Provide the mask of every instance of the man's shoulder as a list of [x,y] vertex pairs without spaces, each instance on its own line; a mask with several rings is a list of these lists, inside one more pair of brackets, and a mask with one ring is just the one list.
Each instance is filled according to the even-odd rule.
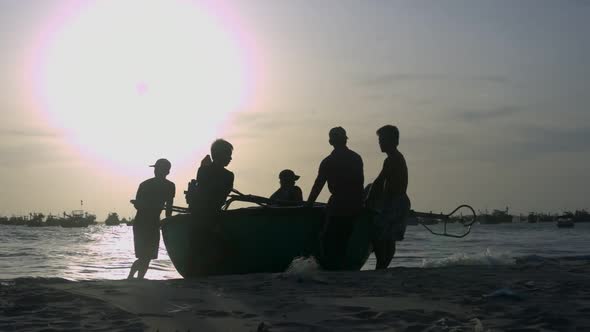
[[405,159],[403,155],[400,151],[396,151],[396,152],[390,155],[385,159],[384,164],[386,166],[392,166],[406,163]]
[[175,187],[175,184],[171,181],[167,179],[163,178],[163,179],[155,177],[143,181],[140,185],[141,186],[158,186]]
[[345,150],[345,151],[347,159],[352,162],[361,163],[362,165],[362,158],[359,154],[354,151],[350,149]]
[[330,167],[329,165],[333,163],[333,161],[335,158],[334,153],[331,153],[331,154],[325,157],[320,163],[320,169],[325,169],[326,167]]
[[295,185],[289,189],[292,192],[300,192],[302,191],[300,187],[296,185]]
[[222,181],[228,184],[232,184],[233,186],[234,177],[234,173],[229,170],[225,168],[223,168],[220,174],[220,179],[221,177]]
[[223,168],[223,174],[228,177],[234,178],[234,173],[231,171],[225,168]]
[[354,151],[349,149],[350,150],[348,150],[351,156],[353,156],[353,158],[357,159],[362,161],[362,157],[359,155],[361,154],[359,154]]
[[171,181],[167,179],[164,179],[164,183],[169,187],[175,188],[175,186],[174,182]]
[[139,186],[142,187],[150,185],[154,182],[156,178],[154,177],[152,178],[147,179],[142,182],[141,182]]
[[402,152],[398,150],[397,149],[394,155],[394,157],[396,160],[403,161],[405,162],[405,158]]
[[354,151],[350,149],[346,148],[339,151],[334,150],[332,153],[322,160],[322,164],[328,164],[334,162],[340,163],[341,162],[354,160],[353,161],[361,162],[362,164],[362,158],[359,154]]

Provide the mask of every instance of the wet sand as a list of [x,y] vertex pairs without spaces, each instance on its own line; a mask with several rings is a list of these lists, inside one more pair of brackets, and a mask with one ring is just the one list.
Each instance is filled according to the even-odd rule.
[[61,279],[17,279],[2,282],[0,288],[0,331],[279,331],[569,331],[590,331],[590,259],[539,259],[506,266],[461,266],[434,268],[395,268],[384,271],[338,272],[306,271],[295,273],[208,277],[194,280],[94,281],[73,282]]

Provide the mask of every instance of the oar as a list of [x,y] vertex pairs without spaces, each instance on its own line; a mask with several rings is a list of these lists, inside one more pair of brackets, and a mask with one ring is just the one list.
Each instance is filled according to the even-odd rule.
[[[182,213],[190,213],[190,209],[188,207],[172,206],[172,210],[173,212]],[[233,189],[230,191],[240,196],[247,196],[235,189]],[[133,204],[135,204],[136,200],[135,201],[134,199],[129,201]],[[165,208],[161,209],[164,210],[165,210]]]
[[230,191],[240,196],[246,196],[246,195],[238,191],[238,190],[234,188]]
[[[254,203],[261,205],[265,205],[274,204],[278,202],[267,198],[259,196],[251,195],[247,195],[242,193],[236,189],[232,189],[231,192],[237,195],[230,195],[228,200],[224,205],[223,209],[226,210],[233,201],[242,201]],[[172,211],[182,213],[188,213],[191,211],[186,207],[172,206]]]

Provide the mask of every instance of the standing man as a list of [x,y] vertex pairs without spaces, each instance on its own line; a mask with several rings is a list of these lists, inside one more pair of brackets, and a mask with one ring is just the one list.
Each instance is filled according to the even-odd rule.
[[364,179],[362,158],[356,153],[348,148],[346,131],[341,127],[334,127],[329,132],[329,142],[333,147],[332,153],[321,162],[317,177],[310,193],[307,203],[310,207],[315,202],[326,182],[331,194],[327,206],[327,219],[322,238],[322,254],[325,259],[327,269],[340,269],[344,267],[349,238],[352,233],[355,219],[361,210],[363,203],[363,189]]
[[155,164],[149,167],[154,167],[154,177],[144,181],[140,184],[136,195],[136,199],[131,201],[137,210],[137,212],[133,226],[135,253],[137,259],[133,264],[127,279],[132,279],[135,273],[138,272],[137,279],[143,279],[148,269],[149,265],[151,259],[157,259],[160,239],[160,217],[161,211],[165,209],[165,213],[166,217],[170,217],[172,213],[172,207],[175,194],[175,184],[165,178],[170,173],[171,163],[166,159],[158,159]]
[[376,269],[384,269],[388,267],[395,253],[396,242],[404,238],[406,223],[406,219],[409,215],[410,201],[407,195],[408,179],[408,171],[404,155],[398,150],[399,138],[399,129],[392,125],[386,125],[377,130],[379,144],[381,151],[387,154],[382,170],[372,185],[367,202],[367,206],[380,210],[380,214],[375,223],[375,229],[372,241],[377,262]]

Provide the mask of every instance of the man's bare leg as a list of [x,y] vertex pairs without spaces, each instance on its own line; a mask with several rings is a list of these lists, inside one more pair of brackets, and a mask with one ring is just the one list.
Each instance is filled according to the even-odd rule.
[[130,269],[129,275],[128,275],[127,279],[133,279],[134,274],[138,271],[139,267],[140,261],[138,258],[132,265]]
[[396,248],[395,249],[396,243],[392,240],[384,240],[380,241],[375,241],[374,245],[374,249],[375,255],[377,260],[375,269],[377,270],[382,269],[386,269],[389,265],[394,257]]
[[150,259],[141,259],[139,264],[138,275],[137,279],[144,279],[144,277],[149,267]]

